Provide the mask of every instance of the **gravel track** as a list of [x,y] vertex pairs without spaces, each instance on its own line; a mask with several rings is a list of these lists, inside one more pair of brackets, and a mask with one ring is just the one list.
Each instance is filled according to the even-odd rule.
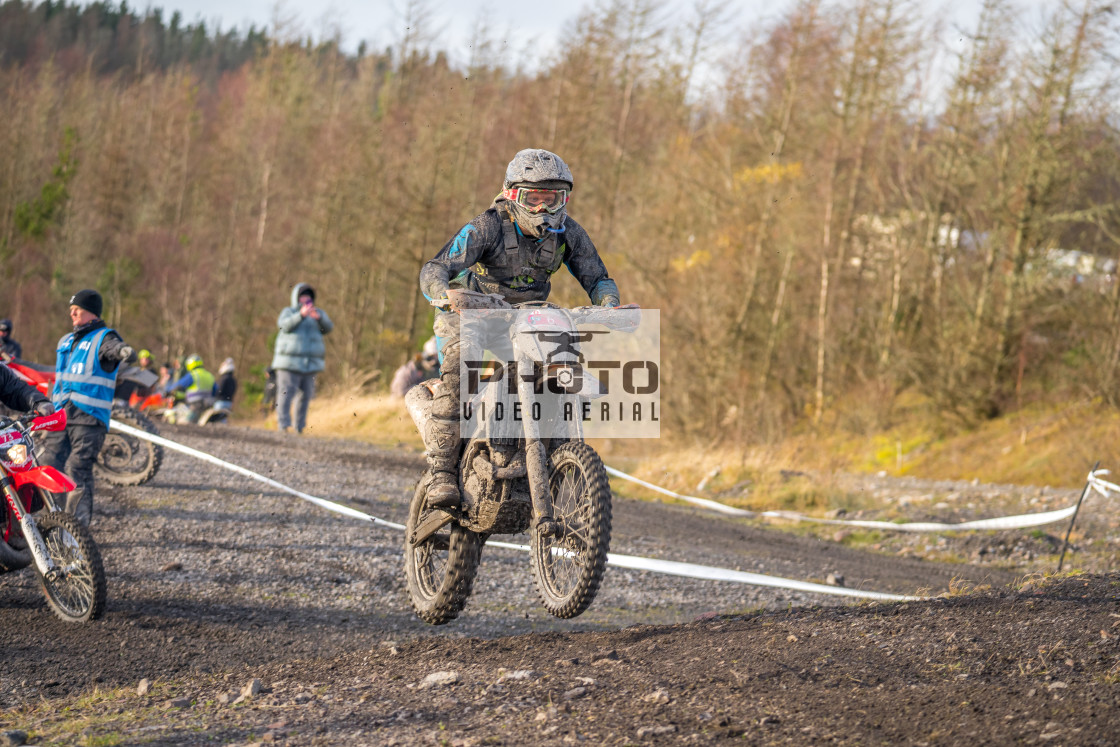
[[[374,654],[394,657],[378,666],[405,666],[402,652],[446,649],[458,658],[490,650],[482,640],[526,651],[585,633],[608,637],[589,644],[602,649],[620,628],[687,623],[716,615],[772,613],[794,607],[854,609],[848,599],[728,583],[700,581],[609,567],[594,605],[579,618],[566,622],[549,617],[536,601],[527,554],[485,548],[473,596],[459,619],[443,627],[426,626],[411,613],[402,577],[401,533],[332,514],[296,498],[178,453],[168,453],[158,477],[142,487],[98,486],[93,527],[109,577],[109,602],[105,619],[79,628],[54,621],[30,571],[0,577],[0,641],[9,662],[0,678],[0,705],[25,719],[37,702],[69,702],[95,691],[120,693],[147,676],[166,697],[195,688],[192,697],[268,673],[267,683],[281,700],[337,680],[330,672],[339,667],[361,680],[357,662]],[[1001,588],[1016,577],[1013,571],[868,554],[813,537],[786,533],[683,506],[616,499],[611,551],[821,581],[830,572],[844,575],[848,586],[901,593],[945,590],[954,577]],[[303,438],[241,428],[163,427],[163,435],[299,489],[402,524],[423,460],[414,453],[337,440]],[[354,743],[325,718],[272,729],[273,737],[311,735],[328,744]],[[250,741],[249,728],[218,717],[203,719],[208,741]],[[165,730],[148,733],[158,743],[196,743],[170,721]],[[121,714],[73,739],[122,727]],[[418,656],[413,664],[426,672],[439,668],[437,657]],[[485,658],[460,663],[487,668]]]

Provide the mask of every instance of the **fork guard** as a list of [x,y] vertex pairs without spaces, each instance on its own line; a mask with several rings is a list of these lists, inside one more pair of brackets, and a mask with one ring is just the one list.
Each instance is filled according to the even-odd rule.
[[50,466],[39,466],[27,470],[10,473],[17,491],[20,487],[28,484],[36,486],[53,493],[66,493],[75,489],[76,485],[72,480],[55,468]]

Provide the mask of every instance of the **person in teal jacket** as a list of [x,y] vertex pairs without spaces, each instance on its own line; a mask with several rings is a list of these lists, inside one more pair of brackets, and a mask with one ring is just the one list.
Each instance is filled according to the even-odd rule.
[[334,325],[325,311],[315,305],[315,291],[308,283],[297,283],[292,290],[291,305],[280,312],[277,323],[280,331],[277,337],[272,367],[276,372],[278,425],[279,431],[286,432],[292,427],[291,407],[295,404],[295,431],[301,434],[305,427],[308,405],[314,393],[315,377],[325,367],[325,347],[323,336],[330,333]]

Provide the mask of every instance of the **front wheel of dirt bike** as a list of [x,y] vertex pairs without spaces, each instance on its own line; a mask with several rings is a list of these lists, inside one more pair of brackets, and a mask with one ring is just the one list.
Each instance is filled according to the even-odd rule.
[[411,604],[417,615],[427,623],[435,625],[444,624],[456,618],[464,607],[471,593],[481,554],[482,539],[479,535],[453,522],[415,546],[408,541],[413,531],[432,511],[426,507],[426,493],[431,480],[430,473],[425,473],[417,487],[410,504],[404,548],[406,581]]
[[587,609],[596,596],[604,572],[610,540],[611,520],[611,497],[608,478],[601,460],[595,451],[584,442],[568,442],[556,449],[549,458],[549,486],[553,516],[560,530],[552,537],[543,537],[534,530],[531,534],[531,563],[537,588],[545,608],[554,616],[565,619],[577,616]]
[[[150,480],[159,470],[163,455],[162,446],[116,430],[110,429],[97,456],[94,467],[95,477],[111,484],[123,486],[140,485]],[[130,408],[114,407],[111,414],[113,420],[154,435],[159,435],[155,425],[144,415]]]
[[54,511],[45,514],[36,521],[50,557],[62,574],[52,581],[40,575],[40,580],[49,605],[56,616],[66,622],[80,623],[96,619],[103,613],[106,602],[106,579],[100,553],[87,528],[81,524],[70,514],[63,511]]

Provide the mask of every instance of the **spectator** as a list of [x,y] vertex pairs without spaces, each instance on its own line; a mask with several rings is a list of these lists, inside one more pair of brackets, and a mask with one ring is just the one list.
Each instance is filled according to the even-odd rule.
[[135,358],[133,348],[126,344],[117,332],[107,327],[101,317],[103,302],[98,291],[86,289],[78,292],[70,299],[69,312],[74,331],[62,337],[57,346],[56,377],[52,397],[55,408],[67,411],[67,425],[64,431],[42,431],[42,463],[59,469],[74,481],[76,488],[66,496],[65,509],[86,527],[90,524],[93,508],[93,464],[108,431],[115,382],[120,362]]
[[172,380],[173,371],[171,362],[165,362],[159,366],[159,379],[157,383],[156,388],[161,391],[165,389]]
[[407,362],[397,369],[390,386],[391,396],[403,398],[409,389],[425,380],[435,377],[438,373],[436,341],[434,337],[429,339],[421,353],[417,353]]
[[200,356],[192,354],[186,358],[185,365],[186,373],[178,380],[164,390],[163,394],[172,394],[178,391],[185,391],[185,400],[188,411],[187,423],[197,423],[205,410],[215,403],[217,388],[214,376],[204,368],[203,361]]
[[233,357],[227,357],[219,368],[219,376],[216,384],[217,392],[217,398],[216,409],[231,410],[237,389],[237,381],[234,374],[235,364]]
[[0,354],[7,357],[18,359],[22,358],[22,348],[20,344],[11,337],[13,326],[11,319],[0,320]]
[[307,283],[297,283],[291,292],[292,305],[283,309],[278,316],[279,333],[277,337],[272,365],[277,377],[277,397],[278,429],[286,433],[292,425],[291,407],[295,400],[295,431],[300,434],[305,429],[308,406],[314,394],[315,377],[325,367],[325,348],[323,336],[333,330],[333,324],[326,312],[315,306],[315,290]]

